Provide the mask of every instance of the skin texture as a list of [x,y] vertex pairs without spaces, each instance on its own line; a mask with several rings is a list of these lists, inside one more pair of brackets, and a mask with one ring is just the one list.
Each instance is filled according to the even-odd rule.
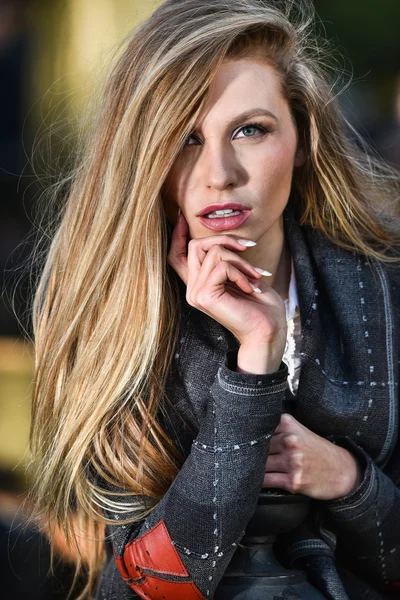
[[[273,273],[268,282],[286,298],[290,274],[290,262],[284,254],[284,238],[282,214],[289,197],[292,179],[293,168],[302,164],[305,158],[303,149],[298,147],[297,130],[288,104],[282,96],[279,79],[273,68],[260,59],[243,59],[235,61],[226,61],[217,72],[204,109],[192,136],[188,139],[165,184],[164,203],[167,215],[172,223],[176,223],[177,209],[181,209],[188,223],[191,238],[201,238],[210,236],[210,232],[196,216],[200,210],[210,205],[237,202],[251,209],[251,215],[240,228],[233,230],[233,234],[256,241],[258,246],[246,250],[245,258],[252,264]],[[255,108],[267,109],[273,116],[256,116],[233,123],[240,114]],[[254,123],[266,129],[267,133],[242,126]],[[286,257],[286,264],[281,264]]]
[[[238,370],[245,373],[272,373],[279,368],[285,348],[287,328],[284,301],[287,297],[290,275],[290,257],[284,235],[282,215],[290,194],[293,169],[302,165],[305,159],[304,150],[299,146],[297,131],[287,102],[282,94],[278,77],[273,68],[259,58],[223,62],[216,75],[199,122],[173,166],[163,188],[164,207],[169,220],[175,224],[168,261],[186,285],[188,303],[207,314],[233,333],[240,343],[238,354]],[[289,415],[282,415],[281,422],[272,438],[270,453],[266,466],[264,486],[284,489],[324,500],[342,497],[359,484],[361,475],[357,462],[350,453],[313,433]],[[251,210],[249,218],[239,227],[231,231],[211,232],[198,219],[198,212],[212,204],[224,204],[228,202],[240,203]],[[271,113],[244,119],[240,115],[255,108]],[[272,272],[267,284],[255,267]],[[239,242],[247,239],[254,243],[250,248]]]
[[317,435],[301,424],[291,414],[282,414],[280,423],[271,439],[270,450],[266,465],[263,487],[274,487],[287,490],[293,493],[300,493],[321,500],[329,500],[344,496],[350,492],[361,482],[362,474],[359,465],[352,455],[346,450]]

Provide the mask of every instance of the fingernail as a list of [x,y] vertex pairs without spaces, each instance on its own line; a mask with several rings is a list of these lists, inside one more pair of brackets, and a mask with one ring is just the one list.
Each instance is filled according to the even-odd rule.
[[182,212],[180,208],[178,210],[178,218],[180,216],[181,212]]
[[270,276],[273,274],[271,273],[266,270],[264,270],[260,268],[255,268],[256,271],[262,275],[266,276]]
[[262,293],[262,290],[251,283],[250,284],[253,289],[255,291],[253,292]]
[[249,240],[243,239],[239,239],[238,242],[240,244],[247,247],[255,246],[256,244],[256,242]]

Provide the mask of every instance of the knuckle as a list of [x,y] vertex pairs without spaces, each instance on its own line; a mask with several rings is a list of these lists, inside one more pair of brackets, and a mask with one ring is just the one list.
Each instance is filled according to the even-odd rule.
[[294,453],[290,455],[290,462],[292,467],[296,470],[302,470],[304,461],[303,460],[303,455],[300,453]]
[[290,493],[295,493],[299,492],[302,486],[302,476],[301,472],[297,471],[295,471],[291,473],[291,475],[289,481]]
[[288,434],[283,437],[283,441],[282,441],[285,448],[285,449],[290,450],[294,450],[298,448],[299,446],[299,439],[297,435],[293,434]]
[[190,250],[194,252],[198,244],[198,240],[196,239],[191,239],[188,243],[188,253],[189,251]]
[[216,272],[217,270],[217,273],[225,273],[226,270],[228,265],[227,264],[225,261],[219,261],[215,267]]
[[192,299],[192,295],[188,290],[186,293],[186,300],[189,305],[194,306],[194,303]]
[[210,294],[208,289],[203,287],[196,290],[196,293],[192,290],[189,295],[190,301],[187,302],[192,306],[201,310],[207,308],[210,304]]
[[206,290],[202,290],[197,293],[196,301],[196,305],[199,307],[206,307],[208,298],[208,294],[207,294]]
[[215,244],[214,244],[209,248],[208,253],[212,258],[217,258],[215,257],[219,256],[221,250],[219,245]]
[[291,415],[287,413],[283,413],[281,416],[281,423],[282,425],[287,427],[288,428],[294,423],[294,419]]

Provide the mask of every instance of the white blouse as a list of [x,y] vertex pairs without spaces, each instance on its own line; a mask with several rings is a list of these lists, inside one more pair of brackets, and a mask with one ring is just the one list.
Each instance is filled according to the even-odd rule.
[[300,372],[301,360],[301,329],[300,314],[299,310],[297,288],[293,263],[293,259],[291,262],[291,275],[288,294],[288,299],[284,301],[286,310],[287,330],[287,340],[285,350],[283,357],[283,361],[288,367],[288,387],[295,397],[297,393]]

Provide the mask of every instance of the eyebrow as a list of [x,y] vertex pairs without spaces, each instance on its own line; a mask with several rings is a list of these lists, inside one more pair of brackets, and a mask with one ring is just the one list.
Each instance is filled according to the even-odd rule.
[[276,122],[279,119],[270,111],[266,109],[262,108],[255,108],[244,112],[239,115],[233,119],[229,124],[231,126],[239,125],[241,123],[256,116],[267,116],[273,118]]
[[278,123],[278,118],[270,111],[264,108],[254,108],[246,111],[235,117],[228,123],[228,127],[235,127],[247,120],[253,118],[257,116],[267,116],[274,119]]

